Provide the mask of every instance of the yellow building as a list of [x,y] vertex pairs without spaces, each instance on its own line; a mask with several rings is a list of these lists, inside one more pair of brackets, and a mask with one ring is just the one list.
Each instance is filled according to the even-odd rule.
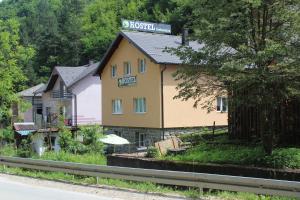
[[[227,125],[227,100],[224,98],[218,98],[215,102],[216,110],[208,113],[206,109],[196,108],[193,107],[193,101],[183,101],[179,99],[172,99],[179,93],[176,89],[178,82],[174,80],[173,74],[182,62],[177,56],[164,51],[165,47],[179,47],[182,43],[182,38],[178,36],[151,33],[127,31],[121,31],[111,45],[99,65],[97,73],[101,77],[102,83],[102,115],[103,125],[111,132],[122,136],[128,139],[138,147],[146,146],[171,134],[192,131],[200,127],[207,127],[212,126],[215,121],[216,126],[223,126]],[[203,48],[203,45],[192,41],[187,44],[195,49]]]

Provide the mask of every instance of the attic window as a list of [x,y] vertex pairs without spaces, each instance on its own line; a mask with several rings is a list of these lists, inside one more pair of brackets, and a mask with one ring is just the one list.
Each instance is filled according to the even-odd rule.
[[131,75],[131,63],[129,62],[124,62],[124,75],[127,76]]

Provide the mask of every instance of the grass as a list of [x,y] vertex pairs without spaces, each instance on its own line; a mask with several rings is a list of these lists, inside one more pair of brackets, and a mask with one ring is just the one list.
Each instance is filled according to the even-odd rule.
[[300,148],[275,148],[270,156],[265,154],[261,144],[244,144],[238,141],[232,141],[227,139],[227,135],[221,132],[217,133],[215,137],[214,137],[206,132],[202,133],[186,135],[180,138],[184,141],[189,141],[196,145],[181,155],[165,155],[159,159],[166,160],[202,163],[229,164],[241,165],[248,166],[267,167],[274,168],[283,168],[300,169]]
[[81,154],[73,154],[65,152],[62,151],[57,153],[52,151],[48,152],[46,152],[40,157],[37,155],[32,156],[32,158],[36,159],[51,160],[58,161],[73,162],[89,164],[106,165],[106,158],[104,155],[95,153],[90,153],[79,155]]
[[152,183],[146,182],[141,182],[129,181],[114,179],[101,178],[97,181],[95,177],[81,176],[74,175],[57,172],[46,172],[35,170],[29,170],[18,168],[5,167],[2,165],[0,165],[0,173],[4,173],[29,177],[44,179],[48,180],[61,181],[78,184],[89,185],[105,185],[112,186],[120,188],[129,189],[133,189],[138,191],[147,193],[152,192],[164,194],[177,194],[185,196],[191,198],[196,199],[204,196],[209,197],[213,196],[228,200],[289,200],[293,200],[293,198],[275,197],[270,196],[258,195],[247,193],[226,192],[222,191],[217,191],[202,193],[199,190],[191,188],[186,188],[170,187]]
[[[51,160],[58,161],[73,162],[89,164],[106,165],[106,157],[102,154],[95,153],[77,154],[68,153],[63,151],[58,152],[48,151],[50,152],[46,152],[41,156],[36,155],[38,154],[33,154],[32,157],[34,159]],[[5,156],[18,156],[17,152],[13,145],[6,145],[8,146],[1,147],[0,150],[0,155]]]

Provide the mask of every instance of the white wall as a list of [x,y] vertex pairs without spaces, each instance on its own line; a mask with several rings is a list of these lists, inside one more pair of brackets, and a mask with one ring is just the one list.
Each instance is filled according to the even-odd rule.
[[93,74],[91,74],[75,84],[72,88],[72,93],[76,94],[77,102],[77,117],[78,115],[77,121],[78,125],[95,124],[102,124],[102,102],[101,81],[99,76],[93,76]]

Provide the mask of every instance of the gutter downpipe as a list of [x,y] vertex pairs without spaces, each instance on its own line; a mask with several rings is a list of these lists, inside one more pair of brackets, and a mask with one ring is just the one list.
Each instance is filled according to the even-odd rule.
[[35,107],[34,105],[35,101],[34,103],[35,95],[37,94],[33,93],[34,94],[32,98],[32,120],[35,124]]
[[164,66],[162,70],[161,71],[161,123],[163,134],[163,140],[165,140],[165,134],[164,119],[164,92],[163,88],[164,80],[163,74],[164,76],[164,72],[166,69],[166,64],[164,64]]
[[77,131],[77,124],[78,126],[77,121],[77,95],[73,93],[72,92],[74,99],[74,123],[76,133]]

